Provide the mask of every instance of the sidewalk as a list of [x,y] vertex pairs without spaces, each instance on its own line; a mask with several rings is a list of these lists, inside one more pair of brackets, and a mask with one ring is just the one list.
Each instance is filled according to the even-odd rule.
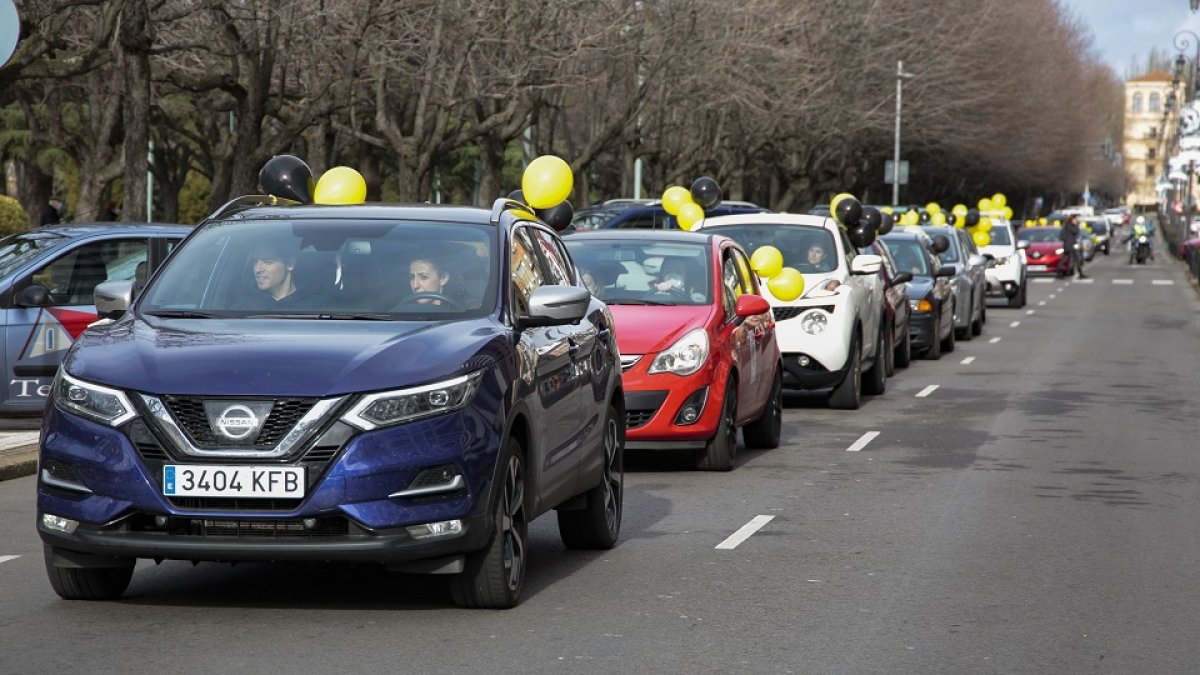
[[0,433],[0,481],[31,475],[36,471],[38,444],[40,433],[36,431],[8,431]]

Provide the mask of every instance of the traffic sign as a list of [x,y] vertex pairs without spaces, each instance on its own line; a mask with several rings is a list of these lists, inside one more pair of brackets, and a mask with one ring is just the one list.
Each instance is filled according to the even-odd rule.
[[[909,162],[906,160],[900,160],[899,185],[907,185],[909,181]],[[885,184],[894,184],[895,164],[893,160],[886,160],[885,165]]]

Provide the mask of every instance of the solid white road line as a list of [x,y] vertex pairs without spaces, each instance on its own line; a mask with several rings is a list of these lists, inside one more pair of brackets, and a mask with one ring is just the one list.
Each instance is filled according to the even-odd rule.
[[972,356],[963,359],[961,362],[962,365],[969,365],[975,361],[976,357]]
[[1026,314],[1027,316],[1035,314],[1035,310],[1034,309],[1030,309],[1026,311]]
[[715,548],[721,550],[730,550],[735,548],[741,543],[776,517],[772,515],[758,515],[737,531],[719,544]]
[[1174,281],[1172,280],[1154,279],[1156,280],[1152,280],[1152,285],[1161,286],[1169,286],[1174,285]]
[[921,398],[927,397],[940,387],[938,385],[929,385],[916,394],[916,397]]
[[849,452],[858,452],[860,451],[873,440],[880,435],[880,431],[870,431],[867,432],[850,446],[846,451]]
[[1132,285],[1135,281],[1132,279],[1112,279],[1112,283],[1115,285]]
[[1014,321],[1010,323],[1010,328],[1015,328],[1020,326],[1021,322],[1019,321]]
[[0,555],[0,563],[8,562],[8,561],[17,559],[22,556],[18,555]]
[[1001,341],[1001,337],[997,336],[990,339],[988,343],[993,344],[1000,342]]

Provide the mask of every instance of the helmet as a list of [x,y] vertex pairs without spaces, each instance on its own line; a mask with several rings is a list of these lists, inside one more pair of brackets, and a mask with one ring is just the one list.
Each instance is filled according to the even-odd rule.
[[1136,218],[1135,222],[1138,224],[1144,224],[1146,221],[1145,216],[1140,215]]

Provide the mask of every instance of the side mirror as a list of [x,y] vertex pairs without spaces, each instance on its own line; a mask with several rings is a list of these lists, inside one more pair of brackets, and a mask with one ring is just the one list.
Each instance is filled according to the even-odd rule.
[[737,300],[735,306],[735,324],[739,325],[748,317],[767,313],[770,309],[769,303],[761,296],[750,294],[743,294]]
[[118,319],[126,313],[132,303],[134,281],[108,281],[97,285],[94,290],[94,303],[97,310],[97,314],[100,319]]
[[563,325],[575,323],[584,318],[593,295],[585,288],[573,286],[548,285],[540,287],[534,291],[529,300],[529,309],[527,315],[520,317],[518,323],[521,328],[530,327]]
[[15,304],[22,307],[40,307],[49,306],[52,302],[48,289],[40,284],[31,284],[20,291],[15,300]]
[[937,277],[954,277],[956,273],[955,268],[950,266],[941,266],[937,271],[934,276]]
[[1016,245],[1017,249],[1028,249],[1030,244],[1029,240],[1018,240]]
[[902,272],[898,272],[892,280],[892,284],[895,285],[908,282],[913,279],[913,275],[911,272],[903,271]]
[[863,254],[855,257],[852,261],[850,267],[850,273],[854,275],[868,275],[878,273],[882,265],[882,259],[879,255],[869,254]]

